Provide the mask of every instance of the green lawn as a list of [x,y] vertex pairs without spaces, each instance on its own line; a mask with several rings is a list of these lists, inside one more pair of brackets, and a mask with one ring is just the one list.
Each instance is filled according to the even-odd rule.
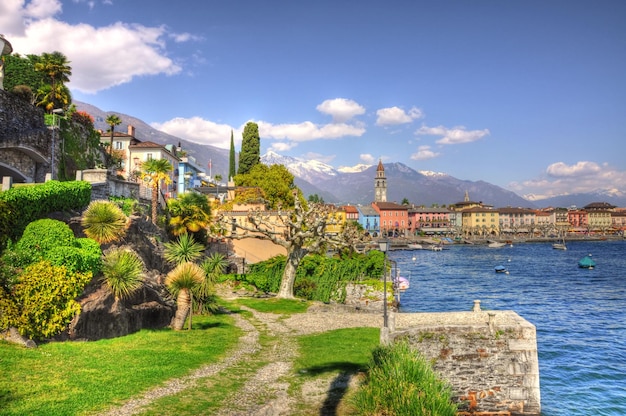
[[233,324],[232,318],[227,315],[193,316],[193,331],[147,330],[119,338],[89,342],[59,342],[43,344],[34,350],[0,341],[0,415],[80,415],[103,409],[112,404],[121,402],[171,378],[183,376],[204,365],[218,361],[224,357],[228,350],[235,346],[242,331]]

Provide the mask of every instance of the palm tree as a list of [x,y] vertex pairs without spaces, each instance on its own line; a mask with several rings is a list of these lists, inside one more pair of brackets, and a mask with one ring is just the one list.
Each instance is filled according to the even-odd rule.
[[177,241],[164,243],[164,258],[171,263],[178,265],[187,262],[193,262],[197,260],[201,257],[204,246],[201,244],[196,242],[190,234],[184,233],[179,236]]
[[196,192],[186,192],[178,198],[168,200],[167,204],[170,215],[170,225],[172,233],[177,236],[188,232],[196,234],[206,229],[210,222],[210,205],[207,198],[203,195]]
[[[190,314],[192,306],[192,293],[197,287],[201,285],[204,278],[204,273],[201,267],[194,263],[186,262],[179,265],[167,275],[165,282],[171,294],[177,298],[177,308],[172,325],[174,330],[182,330],[186,319]],[[191,318],[189,325],[191,329]]]
[[143,263],[140,257],[134,252],[129,250],[116,248],[110,251],[104,258],[102,271],[104,275],[102,279],[105,284],[112,292],[116,300],[119,299],[127,298],[140,288],[143,282]]
[[46,111],[50,112],[57,108],[67,108],[72,100],[70,90],[64,85],[59,83],[54,86],[47,84],[42,85],[36,92],[36,96],[35,98],[37,106],[45,108]]
[[114,132],[115,126],[119,125],[122,122],[120,118],[115,114],[112,114],[108,115],[105,121],[110,127],[110,140],[109,155],[112,155],[113,149]]
[[[67,101],[60,95],[63,90],[58,87],[64,86],[64,82],[69,82],[69,78],[72,73],[66,56],[60,52],[56,51],[52,53],[43,53],[34,67],[36,71],[44,73],[47,77],[46,81],[50,83],[51,87],[51,92],[44,105],[48,111],[52,111],[60,103]],[[62,105],[58,108],[66,108],[67,106]]]
[[100,244],[104,244],[116,241],[123,237],[129,224],[129,219],[123,212],[120,207],[111,202],[103,200],[97,200],[91,202],[83,214],[81,222],[87,237],[92,238]]
[[157,212],[158,198],[159,184],[162,180],[166,184],[172,183],[169,174],[169,172],[173,170],[172,164],[166,159],[150,159],[142,164],[141,168],[142,168],[141,176],[148,184],[152,190],[152,221],[155,225],[157,222]]

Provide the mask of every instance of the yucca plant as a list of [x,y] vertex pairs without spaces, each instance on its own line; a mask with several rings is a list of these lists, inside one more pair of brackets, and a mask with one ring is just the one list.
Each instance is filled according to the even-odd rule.
[[103,282],[111,291],[116,299],[123,299],[131,296],[134,292],[140,288],[143,283],[143,274],[144,266],[142,260],[135,252],[125,249],[116,248],[108,252],[105,256],[103,263]]
[[97,200],[90,203],[83,215],[82,220],[82,224],[86,235],[101,244],[111,243],[118,240],[124,236],[129,224],[128,218],[119,207],[115,203],[102,200]]
[[[165,283],[172,295],[177,298],[177,308],[172,325],[174,330],[182,330],[186,319],[190,314],[192,307],[192,294],[202,283],[204,279],[204,270],[198,265],[191,262],[186,262],[180,264],[167,275]],[[191,319],[188,327],[191,328]]]
[[200,266],[203,270],[204,274],[204,278],[200,286],[196,290],[195,294],[197,301],[197,309],[200,313],[205,312],[214,312],[216,309],[214,298],[215,291],[214,290],[215,283],[222,274],[228,265],[227,261],[223,255],[219,253],[214,253],[203,261]]
[[202,244],[196,242],[190,234],[185,233],[180,235],[176,241],[168,242],[164,244],[164,257],[169,262],[178,265],[187,262],[193,262],[197,260],[201,257],[204,247]]

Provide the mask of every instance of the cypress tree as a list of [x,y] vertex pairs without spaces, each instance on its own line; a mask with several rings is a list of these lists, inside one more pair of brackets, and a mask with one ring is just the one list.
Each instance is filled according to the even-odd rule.
[[260,141],[257,124],[253,122],[248,122],[245,127],[243,133],[242,147],[239,155],[238,174],[245,174],[249,172],[255,164],[260,163]]
[[229,180],[235,176],[236,172],[236,167],[235,152],[234,143],[233,132],[231,128],[230,154],[229,157],[229,169],[228,180]]

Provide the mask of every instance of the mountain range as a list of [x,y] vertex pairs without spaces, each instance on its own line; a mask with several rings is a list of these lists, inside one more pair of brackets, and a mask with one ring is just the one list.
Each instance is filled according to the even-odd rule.
[[[626,206],[626,196],[599,192],[567,195],[546,199],[530,201],[510,191],[484,181],[471,181],[458,179],[444,173],[417,171],[401,163],[385,163],[384,167],[387,180],[387,201],[400,203],[405,199],[416,205],[430,206],[434,204],[447,205],[463,201],[466,191],[472,201],[479,202],[496,207],[522,207],[527,208],[584,206],[592,202],[605,202],[622,207]],[[358,165],[352,168],[338,170],[327,164],[314,160],[307,160],[285,156],[272,152],[268,152],[261,157],[261,161],[267,165],[282,164],[294,175],[296,184],[307,197],[316,194],[326,202],[341,204],[370,204],[374,199],[374,180],[376,176],[376,165]],[[108,114],[116,114],[122,121],[115,131],[127,131],[128,125],[135,127],[135,137],[142,141],[149,141],[159,144],[179,144],[188,155],[195,158],[198,165],[206,168],[209,175],[221,174],[225,178],[229,167],[229,150],[192,142],[176,137],[155,129],[140,119],[113,111],[104,111],[92,105],[81,102],[75,102],[77,109],[93,115],[95,128],[104,131],[110,129],[105,121]]]

